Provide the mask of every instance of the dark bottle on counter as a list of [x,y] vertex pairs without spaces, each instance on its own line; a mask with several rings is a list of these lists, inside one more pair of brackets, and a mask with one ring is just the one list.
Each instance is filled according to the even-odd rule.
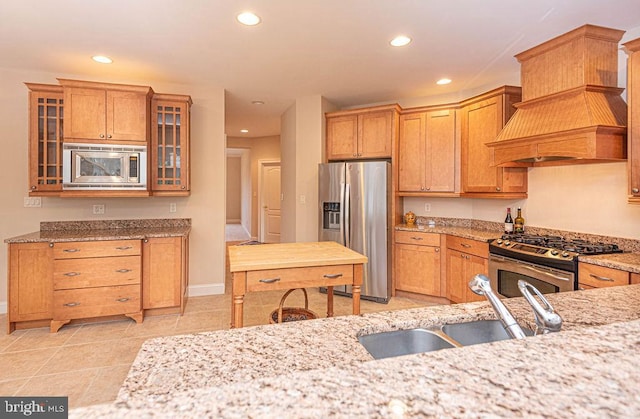
[[505,225],[504,229],[506,234],[513,233],[514,229],[514,222],[511,215],[511,208],[507,208],[507,212],[505,220]]
[[517,215],[515,219],[514,225],[514,229],[515,233],[524,233],[524,228],[525,220],[522,216],[521,208],[519,207],[517,210]]

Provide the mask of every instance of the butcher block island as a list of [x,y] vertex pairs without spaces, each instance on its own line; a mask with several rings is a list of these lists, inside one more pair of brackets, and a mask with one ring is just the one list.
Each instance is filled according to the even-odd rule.
[[243,328],[243,311],[244,297],[247,292],[278,290],[312,287],[327,287],[327,317],[333,317],[333,285],[352,285],[353,301],[353,314],[360,314],[360,290],[363,272],[362,265],[368,261],[367,257],[335,242],[305,242],[303,243],[287,243],[231,246],[229,250],[229,266],[233,277],[231,311],[231,327]]

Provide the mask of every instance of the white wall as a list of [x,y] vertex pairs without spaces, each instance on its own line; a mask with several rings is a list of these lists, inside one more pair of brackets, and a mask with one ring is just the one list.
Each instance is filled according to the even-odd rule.
[[296,242],[296,182],[295,180],[297,167],[296,162],[296,105],[295,103],[284,112],[281,118],[281,191],[283,198],[281,209],[281,242]]
[[[112,80],[107,77],[97,80],[75,74],[55,74],[0,69],[0,113],[3,117],[3,151],[0,155],[0,162],[4,175],[2,185],[2,205],[0,209],[0,235],[3,239],[39,230],[39,221],[142,218],[192,218],[192,228],[190,243],[190,294],[224,292],[225,260],[224,234],[225,210],[224,198],[225,194],[224,89],[209,85],[179,85],[151,81],[127,80]],[[42,198],[42,208],[23,208],[23,198],[28,196],[28,165],[27,161],[28,139],[28,90],[23,82],[57,84],[56,77],[153,86],[155,92],[191,95],[193,100],[191,120],[191,183],[192,193],[190,197],[176,198],[167,197],[94,199],[84,198]],[[6,273],[0,276],[0,308],[6,301]],[[104,216],[93,215],[91,210],[94,203],[106,204],[106,212]],[[6,249],[0,253],[0,272],[7,273],[7,254]],[[177,203],[177,213],[169,213],[169,203]]]

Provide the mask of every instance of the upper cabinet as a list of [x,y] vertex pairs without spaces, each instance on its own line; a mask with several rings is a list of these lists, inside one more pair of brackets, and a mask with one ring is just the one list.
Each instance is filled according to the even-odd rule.
[[456,139],[457,106],[448,106],[420,108],[403,111],[400,117],[400,132],[398,142],[398,191],[403,195],[433,195],[445,196],[456,192],[458,168],[456,154],[458,147]]
[[175,196],[188,195],[190,190],[190,150],[189,146],[190,130],[190,108],[192,101],[190,96],[162,94],[155,94],[152,103],[152,111],[153,125],[151,139],[151,188],[154,195],[168,195]]
[[514,104],[521,100],[521,88],[512,86],[504,86],[481,95],[469,99],[461,103],[461,186],[463,196],[474,197],[501,198],[527,198],[527,167],[513,167],[505,168],[492,166],[492,157],[491,150],[485,145],[495,140],[498,134],[515,111]]
[[63,105],[63,90],[61,86],[30,83],[26,83],[29,90],[29,190],[31,195],[40,195],[57,194],[62,191],[62,149],[64,112]]
[[400,109],[398,105],[389,105],[370,108],[336,112],[326,113],[326,126],[327,160],[345,160],[379,158],[391,158],[395,137],[397,133],[398,117]]
[[151,97],[153,92],[149,86],[136,86],[89,82],[63,79],[58,79],[64,90],[64,100],[66,111],[66,126],[65,138],[66,142],[115,143],[123,142],[133,144],[146,145],[148,140],[149,126],[149,109]]
[[640,38],[623,44],[628,53],[627,89],[628,121],[627,134],[628,148],[629,198],[629,203],[640,204]]

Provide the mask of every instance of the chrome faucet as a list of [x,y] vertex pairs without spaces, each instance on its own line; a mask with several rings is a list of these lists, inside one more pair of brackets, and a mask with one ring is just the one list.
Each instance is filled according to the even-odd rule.
[[508,309],[496,295],[492,290],[490,284],[490,280],[484,275],[477,273],[469,283],[470,289],[476,294],[485,296],[492,306],[498,318],[501,322],[506,332],[514,339],[522,339],[526,337],[524,332]]
[[[557,314],[551,305],[542,294],[539,290],[529,283],[519,279],[518,286],[520,291],[534,310],[536,326],[535,334],[545,334],[551,332],[556,332],[560,331],[562,324],[562,319],[559,314]],[[535,298],[531,291],[538,297],[539,301]]]

